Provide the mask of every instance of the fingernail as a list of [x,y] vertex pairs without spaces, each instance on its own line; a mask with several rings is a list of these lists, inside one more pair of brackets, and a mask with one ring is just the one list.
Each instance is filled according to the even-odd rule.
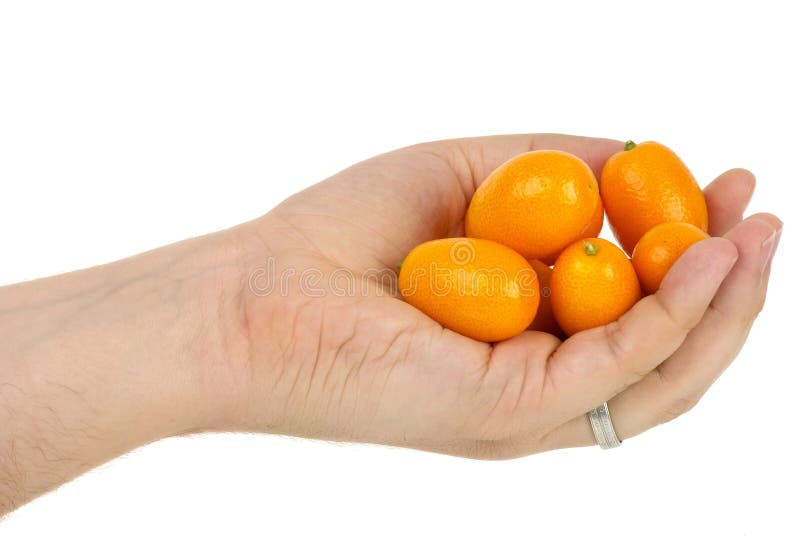
[[782,229],[781,227],[772,233],[768,238],[764,240],[761,247],[760,268],[760,273],[763,273],[767,266],[775,251],[776,245]]

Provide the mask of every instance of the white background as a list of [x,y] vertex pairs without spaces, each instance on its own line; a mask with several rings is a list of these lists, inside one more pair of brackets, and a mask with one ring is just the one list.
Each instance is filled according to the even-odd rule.
[[340,534],[797,534],[800,470],[797,458],[798,394],[797,306],[799,141],[798,33],[791,3],[569,2],[363,2],[225,2],[148,0],[133,2],[0,2],[0,283],[5,284],[98,264],[256,217],[293,192],[373,154],[422,140],[513,132],[561,132],[663,142],[680,154],[704,185],[728,167],[749,167],[760,180],[750,211],[773,211],[786,222],[767,305],[740,357],[691,414],[606,452],[595,449],[560,451],[507,462],[481,462],[382,447],[339,445],[280,437],[233,435],[166,440],[125,456],[20,509],[0,523],[2,536],[61,534]]

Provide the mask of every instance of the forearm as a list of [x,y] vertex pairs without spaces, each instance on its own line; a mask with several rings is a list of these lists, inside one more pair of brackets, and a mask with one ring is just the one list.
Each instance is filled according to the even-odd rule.
[[[154,440],[205,426],[218,410],[203,397],[203,386],[216,380],[225,381],[223,369],[207,366],[221,354],[215,315],[217,300],[233,293],[225,284],[232,245],[229,234],[194,239],[111,264],[46,279],[0,288],[0,493],[1,514],[122,453]],[[220,378],[203,377],[210,370],[220,370]]]

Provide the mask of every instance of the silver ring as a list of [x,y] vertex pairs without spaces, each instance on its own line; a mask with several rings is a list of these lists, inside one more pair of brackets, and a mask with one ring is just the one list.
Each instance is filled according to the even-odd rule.
[[588,413],[591,426],[598,445],[603,449],[608,449],[620,446],[621,442],[618,438],[614,429],[607,403],[602,404]]

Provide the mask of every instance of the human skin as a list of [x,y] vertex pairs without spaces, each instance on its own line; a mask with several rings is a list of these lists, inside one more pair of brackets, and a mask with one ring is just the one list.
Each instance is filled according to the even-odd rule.
[[[606,158],[623,147],[619,141],[554,135],[516,135],[431,142],[404,148],[361,162],[290,198],[259,219],[217,233],[184,241],[105,266],[0,288],[0,514],[5,513],[93,467],[144,444],[174,435],[219,431],[255,431],[324,439],[387,444],[483,459],[517,457],[553,449],[595,444],[585,412],[607,400],[618,435],[624,440],[689,410],[737,355],[765,299],[770,266],[783,224],[770,213],[741,218],[755,185],[752,174],[738,168],[722,174],[705,189],[712,238],[693,245],[667,275],[659,292],[643,299],[617,322],[579,333],[563,341],[549,334],[531,331],[490,346],[445,329],[391,293],[395,266],[420,241],[463,234],[463,217],[474,189],[495,167],[516,154],[533,149],[562,149],[582,157],[598,175]],[[270,277],[283,278],[285,289],[269,287]]]

